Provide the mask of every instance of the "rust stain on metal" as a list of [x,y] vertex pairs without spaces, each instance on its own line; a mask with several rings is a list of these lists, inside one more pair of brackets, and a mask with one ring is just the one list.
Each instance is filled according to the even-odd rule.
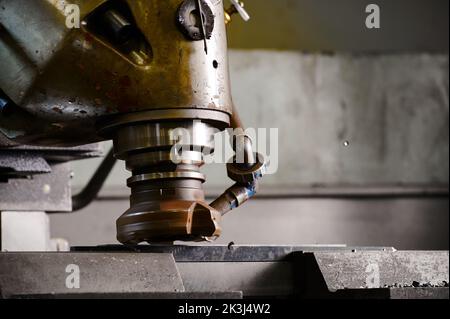
[[119,83],[120,87],[127,88],[127,87],[131,87],[132,83],[132,81],[130,77],[126,75],[127,76],[123,76],[119,79]]

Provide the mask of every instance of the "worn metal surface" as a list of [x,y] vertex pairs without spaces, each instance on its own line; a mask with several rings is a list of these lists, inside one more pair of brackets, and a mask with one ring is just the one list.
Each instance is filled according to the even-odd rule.
[[95,299],[167,299],[194,300],[198,299],[200,300],[209,299],[207,300],[216,299],[225,299],[230,300],[243,298],[242,292],[185,292],[161,293],[157,292],[157,293],[100,293],[64,294],[51,294],[29,295],[17,295],[9,297],[11,299]]
[[449,255],[448,251],[403,251],[387,252],[358,251],[354,252],[315,252],[314,257],[325,281],[327,286],[330,291],[335,291],[343,289],[358,289],[392,287],[411,287],[414,285],[428,285],[431,287],[442,287],[449,284]]
[[449,287],[445,288],[393,288],[389,289],[391,299],[449,299]]
[[[203,42],[187,40],[174,21],[180,4],[178,0],[148,2],[131,0],[107,2],[103,0],[88,1],[74,0],[62,2],[56,0],[32,2],[21,0],[13,1],[1,0],[0,18],[2,25],[0,36],[0,57],[2,62],[2,74],[0,78],[0,86],[6,94],[19,108],[7,118],[0,115],[0,131],[12,140],[22,143],[29,141],[36,143],[80,144],[99,140],[93,120],[100,116],[162,108],[169,109],[207,109],[231,114],[232,103],[229,83],[226,34],[222,0],[209,4],[215,20],[215,26],[208,44],[209,54],[205,54]],[[106,35],[100,32],[96,25],[101,19],[89,19],[91,15],[101,12],[105,5],[118,12],[139,31],[140,36],[133,38],[140,46],[126,52]],[[78,29],[68,29],[65,24],[64,9],[71,4],[79,4],[81,17],[87,23]],[[32,114],[32,119],[21,112],[21,108]],[[38,119],[41,125],[33,124],[33,118]],[[32,29],[22,27],[26,25],[34,25]]]
[[17,177],[24,177],[46,173],[51,173],[50,163],[55,162],[63,162],[99,157],[102,153],[102,148],[101,144],[89,144],[77,147],[42,147],[25,145],[5,148],[0,147],[0,180]]
[[118,245],[108,245],[93,247],[72,247],[72,251],[79,252],[97,252],[101,251],[112,252],[161,253],[172,253],[177,263],[192,262],[263,262],[286,261],[293,252],[313,252],[328,251],[345,252],[357,250],[358,251],[364,251],[391,252],[395,250],[393,247],[349,247],[345,245],[311,245],[303,246],[275,245],[271,246],[245,245],[237,245],[231,244],[229,245],[193,245],[189,246],[183,245],[147,245],[137,246],[132,248]]
[[[347,247],[343,245],[318,245],[314,246],[194,246],[142,246],[135,250],[136,253],[173,253],[185,286],[188,291],[243,291],[244,296],[260,297],[265,296],[287,296],[335,298],[393,298],[395,293],[390,291],[395,288],[413,287],[414,282],[430,283],[428,288],[443,287],[448,283],[448,252],[403,252],[387,247]],[[404,291],[405,297],[410,293],[411,298],[442,297],[442,290],[422,290]],[[380,286],[367,289],[370,272],[366,272],[376,261],[379,268]],[[119,246],[102,246],[94,248],[73,248],[82,251],[127,251]],[[385,287],[386,290],[373,292],[373,289]],[[398,298],[402,297],[398,291]]]
[[294,278],[294,268],[290,262],[215,262],[211,263],[207,262],[185,262],[176,264],[183,279],[184,285],[187,291],[242,291],[245,297],[257,297],[274,296],[285,297],[294,295],[296,290]]
[[[301,269],[295,268],[299,266],[288,262],[281,262],[245,263],[235,262],[219,263],[177,263],[185,286],[188,291],[198,291],[211,290],[215,291],[228,290],[242,290],[244,297],[275,297],[322,298],[337,299],[341,298],[394,299],[448,299],[448,286],[421,288],[387,288],[361,289],[343,288],[335,291],[323,290],[321,281],[314,277],[308,284],[304,281],[297,281],[298,277],[309,275],[304,272],[307,267],[303,264]],[[216,272],[220,273],[221,277],[213,276]]]
[[51,174],[34,175],[31,179],[10,179],[8,183],[0,183],[0,211],[71,211],[72,207],[71,198],[70,176],[71,172],[70,164],[66,163],[56,163],[51,166]]
[[[184,287],[173,258],[170,254],[129,254],[85,253],[0,253],[0,292],[3,297],[19,295],[60,294],[107,293],[137,293],[162,292],[172,293],[184,291]],[[79,267],[80,288],[70,289],[66,286],[66,279],[72,273],[66,269],[70,265],[75,265]]]
[[39,155],[51,162],[55,161],[60,162],[72,161],[100,157],[103,153],[103,146],[99,143],[92,144],[88,144],[79,146],[71,147],[63,147],[45,146],[45,147],[26,145],[22,145],[13,147],[0,151],[0,153],[4,151],[16,152],[18,153],[22,152],[26,152]]
[[347,300],[352,299],[406,299],[410,300],[419,299],[449,299],[449,288],[447,287],[410,288],[412,287],[407,288],[388,288],[366,289],[350,289],[340,290],[333,293],[327,293],[313,297],[319,297],[331,299],[343,299]]
[[[113,293],[112,297],[149,297],[146,292],[156,292],[159,284],[165,289],[172,280],[183,285],[186,296],[206,293],[213,297],[218,293],[239,291],[245,297],[290,297],[309,298],[314,297],[331,298],[445,298],[448,294],[448,252],[399,252],[392,250],[371,248],[349,252],[343,247],[302,247],[303,251],[291,252],[282,246],[278,252],[275,246],[270,248],[275,254],[267,254],[268,247],[254,247],[255,256],[260,257],[252,259],[244,255],[252,255],[251,248],[242,255],[227,259],[216,256],[210,259],[203,258],[197,253],[179,252],[175,268],[175,259],[170,252],[130,252],[107,246],[103,252],[72,252],[67,254],[9,255],[0,255],[0,279],[12,283],[18,276],[15,293],[10,292],[7,296],[38,297],[38,295],[56,298],[62,293],[62,298],[72,298],[83,295],[87,291],[62,291],[58,283],[66,274],[60,268],[63,263],[80,263],[82,283],[89,279],[88,294]],[[367,265],[379,264],[380,286],[368,288],[366,284],[370,274],[367,270]],[[40,279],[29,278],[29,270],[36,269],[36,263],[47,269]],[[128,280],[122,290],[116,292],[118,282],[123,280]],[[43,289],[41,291],[31,290],[29,282]],[[17,264],[17,269],[12,271],[7,268]],[[160,264],[161,257],[170,259]],[[177,298],[177,295],[169,294],[168,298]],[[173,269],[180,271],[173,277]],[[54,289],[55,285],[59,287],[57,291],[45,289]],[[27,265],[31,255],[33,262]],[[204,254],[209,256],[207,247]],[[87,269],[88,274],[83,273],[83,269]],[[172,292],[169,288],[163,292]],[[105,284],[104,280],[112,281]]]
[[27,152],[9,151],[0,151],[0,180],[9,178],[18,177],[24,177],[33,175],[37,174],[50,173],[51,171],[51,167],[43,157],[37,154],[31,154]]

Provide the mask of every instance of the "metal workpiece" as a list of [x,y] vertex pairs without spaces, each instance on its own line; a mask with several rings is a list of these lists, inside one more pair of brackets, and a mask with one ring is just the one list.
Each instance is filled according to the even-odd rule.
[[[52,295],[76,293],[94,293],[98,292],[107,293],[166,293],[185,292],[184,286],[172,255],[168,254],[145,254],[139,255],[127,253],[117,254],[89,253],[0,253],[0,274],[1,298],[12,298],[27,295]],[[72,281],[69,274],[78,274],[79,282],[74,276]]]
[[9,299],[24,299],[28,300],[39,299],[48,299],[50,300],[55,299],[62,300],[67,299],[71,300],[76,299],[101,300],[131,299],[134,300],[206,300],[238,300],[243,299],[242,292],[154,292],[132,293],[121,292],[117,293],[109,293],[95,292],[93,293],[83,293],[79,294],[73,293],[51,294],[38,294],[16,295],[10,297]]
[[[2,1],[2,5],[5,9],[0,11],[2,25],[0,40],[0,59],[2,66],[0,85],[6,96],[17,105],[15,117],[11,114],[8,121],[0,116],[0,130],[8,139],[22,142],[26,137],[35,144],[50,143],[49,133],[45,126],[52,126],[56,129],[51,138],[52,143],[66,144],[74,131],[79,130],[77,143],[82,144],[98,140],[96,121],[106,115],[125,114],[150,110],[175,109],[211,110],[231,115],[232,105],[228,69],[227,44],[222,1],[204,1],[214,17],[214,27],[207,41],[208,54],[204,53],[204,41],[193,41],[187,38],[176,21],[182,0],[154,1],[150,3],[143,0],[83,1],[77,0],[65,1],[63,5],[58,1]],[[81,21],[80,28],[67,29],[64,11],[69,4],[76,4],[80,7]],[[27,115],[50,124],[32,128],[23,125]],[[32,30],[19,27],[24,25],[34,25]],[[191,12],[190,18],[195,19],[196,12]]]
[[[129,298],[213,298],[228,296],[239,298],[320,298],[339,299],[364,298],[373,299],[416,298],[420,299],[435,298],[448,299],[448,252],[434,251],[400,251],[387,247],[348,247],[344,245],[288,246],[210,246],[147,245],[131,247],[119,246],[79,247],[68,253],[53,254],[49,253],[0,253],[0,282],[3,298],[83,298],[87,296],[95,298],[116,297]],[[68,274],[66,269],[70,264],[79,266],[80,289],[70,289],[65,285]]]
[[394,252],[397,250],[392,247],[355,247],[341,244],[329,245],[300,245],[296,246],[288,245],[243,245],[232,243],[226,245],[219,245],[215,244],[201,245],[197,244],[193,245],[172,245],[162,244],[133,246],[111,245],[103,245],[91,247],[71,247],[72,252],[99,252],[116,253],[123,252],[150,253],[168,253],[172,254],[178,263],[191,262],[257,262],[263,262],[292,261],[293,253],[304,252],[326,252],[332,251],[337,253],[342,252],[364,251],[379,252]]
[[447,251],[398,251],[387,253],[378,253],[369,251],[341,252],[324,251],[313,254],[327,285],[328,290],[332,292],[343,289],[365,289],[377,287],[381,288],[394,287],[445,287],[449,282],[449,255]]

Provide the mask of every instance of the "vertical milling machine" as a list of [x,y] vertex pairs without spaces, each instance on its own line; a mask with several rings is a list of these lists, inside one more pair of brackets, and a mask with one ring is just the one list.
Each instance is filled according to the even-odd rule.
[[[88,187],[90,195],[73,197],[73,208],[80,208],[93,199],[114,164],[113,156],[124,161],[132,176],[126,183],[131,189],[130,208],[117,220],[117,239],[124,244],[134,245],[143,242],[195,241],[217,237],[221,234],[220,220],[223,215],[243,203],[256,193],[258,181],[264,173],[264,158],[253,152],[251,140],[245,133],[231,98],[228,67],[226,29],[233,13],[240,13],[245,20],[248,16],[240,3],[233,0],[231,9],[225,10],[222,0],[39,0],[0,0],[0,154],[18,154],[31,146],[50,152],[111,139],[114,143],[114,151],[109,154]],[[206,178],[200,171],[205,155],[214,151],[214,134],[230,127],[237,129],[231,140],[236,156],[227,165],[228,176],[237,183],[211,204],[206,203],[202,185]],[[3,184],[14,179],[33,176],[31,172],[19,174],[16,169],[0,168]],[[0,198],[0,211],[8,209],[2,206]],[[79,25],[76,20],[77,12],[80,18]],[[184,136],[175,135],[181,130]]]

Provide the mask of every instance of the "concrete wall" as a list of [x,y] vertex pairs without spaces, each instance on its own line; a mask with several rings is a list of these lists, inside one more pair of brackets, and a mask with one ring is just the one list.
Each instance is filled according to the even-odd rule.
[[[244,0],[246,7],[252,17],[251,21],[247,23],[236,17],[229,27],[229,40],[231,48],[256,49],[297,50],[303,51],[377,53],[448,52],[449,44],[449,0],[443,0],[263,0]],[[381,28],[368,30],[365,25],[367,14],[365,10],[368,4],[378,4],[381,11]]]
[[[362,186],[389,185],[403,185],[416,186],[447,185],[449,176],[449,110],[448,55],[407,54],[403,55],[318,55],[293,52],[259,51],[240,51],[232,50],[230,56],[232,85],[234,100],[246,125],[255,128],[277,128],[279,132],[279,169],[277,173],[266,177],[263,183],[264,189],[309,187],[314,185],[333,186],[351,185]],[[222,188],[229,184],[223,164],[204,168],[208,178],[208,185],[213,188]],[[94,162],[75,163],[75,187],[81,187],[95,168]],[[108,186],[123,188],[128,175],[121,162],[108,182]]]

